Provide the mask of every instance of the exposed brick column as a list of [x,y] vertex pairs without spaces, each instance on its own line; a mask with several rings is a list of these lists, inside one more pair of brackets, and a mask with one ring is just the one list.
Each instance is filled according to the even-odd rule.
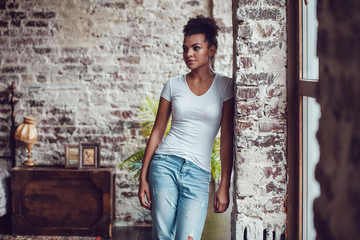
[[255,0],[242,1],[234,0],[233,5],[234,43],[234,77],[236,81],[236,115],[235,119],[236,131],[235,192],[234,201],[234,222],[233,229],[234,239],[258,239],[280,239],[284,236],[286,225],[286,194],[287,182],[286,159],[286,140],[287,132],[286,109],[286,13],[285,0],[272,1],[268,0],[259,2]]

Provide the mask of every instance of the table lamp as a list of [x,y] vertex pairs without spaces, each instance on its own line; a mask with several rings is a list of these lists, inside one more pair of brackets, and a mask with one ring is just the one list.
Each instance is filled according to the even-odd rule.
[[36,120],[30,117],[26,116],[25,115],[23,122],[17,128],[15,132],[15,139],[26,144],[26,147],[28,151],[28,160],[24,161],[24,165],[29,166],[35,166],[35,161],[31,159],[31,151],[35,142],[37,141],[37,131],[35,127]]

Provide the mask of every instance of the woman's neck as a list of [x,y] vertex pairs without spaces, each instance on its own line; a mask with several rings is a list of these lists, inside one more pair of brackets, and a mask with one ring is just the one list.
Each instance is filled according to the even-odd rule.
[[215,77],[215,72],[214,72],[209,68],[205,69],[201,69],[193,70],[187,74],[190,79],[201,81],[205,80],[206,81]]

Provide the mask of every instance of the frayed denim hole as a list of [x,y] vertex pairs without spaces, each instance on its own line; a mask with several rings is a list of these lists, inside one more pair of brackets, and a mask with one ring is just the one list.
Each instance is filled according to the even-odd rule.
[[176,209],[176,205],[170,200],[168,196],[165,196],[165,198],[168,202],[172,208]]
[[152,189],[153,196],[156,196],[157,194],[157,189],[158,188],[154,187]]

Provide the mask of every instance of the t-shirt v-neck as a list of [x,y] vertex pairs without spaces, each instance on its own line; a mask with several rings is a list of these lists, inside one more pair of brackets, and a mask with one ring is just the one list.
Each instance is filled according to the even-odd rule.
[[216,73],[214,77],[210,86],[209,87],[203,94],[199,95],[195,94],[191,89],[188,83],[186,78],[186,74],[183,75],[183,76],[184,80],[183,78],[185,84],[187,88],[191,94],[197,97],[200,97],[207,94],[210,91],[213,86],[218,74]]

